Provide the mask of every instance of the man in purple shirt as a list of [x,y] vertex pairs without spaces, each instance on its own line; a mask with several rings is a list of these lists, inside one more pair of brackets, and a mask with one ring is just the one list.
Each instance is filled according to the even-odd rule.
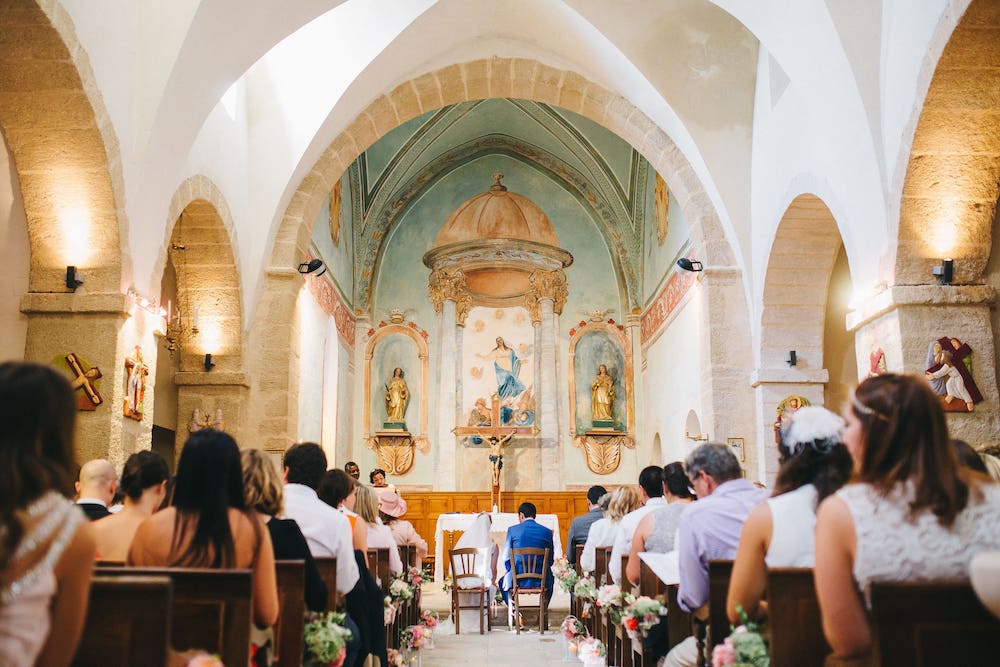
[[[735,558],[743,525],[751,510],[770,495],[741,477],[740,464],[727,445],[710,443],[698,447],[690,453],[685,462],[687,474],[698,499],[683,511],[679,524],[677,542],[679,578],[678,600],[681,607],[702,616],[709,597],[708,564],[709,560],[731,560]],[[695,666],[698,662],[695,637],[690,637],[670,650],[663,667]]]

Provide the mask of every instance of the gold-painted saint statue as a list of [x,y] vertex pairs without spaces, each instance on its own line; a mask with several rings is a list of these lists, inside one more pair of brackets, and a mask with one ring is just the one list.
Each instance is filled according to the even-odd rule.
[[387,417],[386,420],[386,425],[398,425],[402,426],[404,422],[404,417],[409,397],[408,387],[404,379],[404,374],[401,368],[396,367],[393,372],[393,376],[386,386],[385,397],[384,396]]
[[605,364],[601,364],[597,375],[592,382],[591,388],[592,392],[592,419],[595,424],[602,422],[613,422],[613,407],[616,394],[615,391],[613,378],[609,375]]

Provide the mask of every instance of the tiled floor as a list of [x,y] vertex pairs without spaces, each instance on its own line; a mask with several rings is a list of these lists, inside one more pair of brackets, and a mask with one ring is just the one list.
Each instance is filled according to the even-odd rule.
[[[562,637],[558,630],[559,625],[568,613],[569,597],[557,590],[550,605],[550,630],[543,634],[533,631],[518,635],[506,628],[505,606],[499,605],[499,618],[494,621],[493,631],[482,635],[478,634],[478,626],[470,632],[463,624],[461,635],[456,635],[450,619],[445,620],[436,628],[434,640],[435,648],[423,650],[422,667],[546,667],[572,664],[563,661],[565,648]],[[427,584],[422,591],[422,607],[437,610],[443,618],[448,615],[449,599],[441,590],[439,585]]]

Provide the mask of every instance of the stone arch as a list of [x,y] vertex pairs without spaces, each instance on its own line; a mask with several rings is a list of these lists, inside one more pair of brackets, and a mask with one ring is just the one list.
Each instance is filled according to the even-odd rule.
[[664,462],[661,439],[659,432],[656,432],[653,437],[648,461],[648,465],[657,465],[662,466]]
[[[176,191],[169,208],[170,238],[161,261],[164,265],[169,257],[176,273],[177,295],[176,309],[182,314],[181,354],[180,371],[203,369],[204,354],[211,353],[219,371],[241,371],[243,365],[242,304],[233,221],[227,205],[220,191],[206,176],[195,176],[186,180]],[[198,334],[192,333],[194,308],[198,309]]]
[[[262,374],[285,368],[297,378],[295,342],[268,334],[268,322],[292,322],[295,315],[294,300],[303,279],[292,269],[308,252],[313,227],[332,185],[367,147],[403,123],[431,110],[454,104],[488,98],[522,98],[563,108],[584,116],[611,131],[640,152],[669,185],[688,223],[694,253],[709,266],[723,267],[712,274],[704,272],[706,325],[732,334],[703,349],[709,376],[728,384],[732,368],[750,365],[749,343],[736,332],[747,330],[748,292],[733,245],[734,233],[720,218],[704,185],[677,145],[657,124],[628,100],[574,72],[560,70],[531,59],[495,57],[444,67],[403,83],[374,101],[330,144],[297,187],[273,233],[269,265],[265,272],[251,330],[252,367]],[[272,392],[252,391],[251,412],[260,416],[254,430],[268,447],[287,446],[296,430],[294,383],[290,378],[271,379]],[[734,410],[733,401],[709,396],[708,419],[721,431],[729,431],[729,423],[745,412],[742,406]],[[742,300],[743,308],[731,308],[713,316],[708,303]],[[277,400],[290,406],[286,411],[264,408]]]
[[122,261],[125,224],[123,186],[117,140],[86,55],[76,38],[70,17],[58,3],[45,3],[46,7],[30,0],[13,0],[0,9],[0,29],[12,36],[0,43],[0,68],[5,74],[0,99],[0,125],[9,145],[20,178],[32,254],[29,288],[32,292],[66,292],[64,274],[67,265],[78,265],[86,275],[86,292],[119,292],[122,284]]
[[[762,446],[750,450],[747,463],[749,470],[755,467],[761,480],[772,480],[777,470],[777,451],[768,444],[773,442],[772,424],[775,418],[775,406],[789,394],[806,396],[814,406],[824,403],[824,388],[829,376],[823,356],[826,312],[830,280],[843,243],[836,221],[826,203],[814,194],[804,192],[793,199],[784,213],[773,238],[764,281],[758,370],[754,379],[759,409],[757,441]],[[796,352],[795,366],[789,364],[791,350]]]
[[931,267],[947,256],[956,260],[955,283],[979,283],[989,259],[993,221],[1000,192],[1000,98],[995,94],[1000,81],[1000,61],[997,56],[1000,16],[993,0],[973,0],[952,32],[935,66],[915,130],[901,195],[895,265],[895,284],[905,285],[934,283]]

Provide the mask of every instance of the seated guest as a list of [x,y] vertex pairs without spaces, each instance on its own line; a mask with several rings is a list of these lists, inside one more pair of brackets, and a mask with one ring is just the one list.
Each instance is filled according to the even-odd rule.
[[352,461],[348,461],[344,467],[344,471],[351,477],[355,480],[359,480],[360,476],[360,468],[356,462]]
[[622,517],[642,506],[642,501],[637,491],[629,486],[622,486],[613,492],[602,497],[601,505],[605,507],[604,518],[599,520],[592,525],[582,553],[580,565],[584,572],[593,572],[596,566],[596,549],[611,546],[615,543]]
[[369,473],[370,484],[377,489],[390,489],[395,491],[395,487],[386,482],[386,474],[384,470],[380,468],[375,468]]
[[354,511],[357,491],[359,484],[352,478],[344,472],[337,469],[333,469],[325,472],[316,493],[320,500],[342,513],[350,523],[353,549],[363,551],[367,550],[367,522],[358,520],[358,514]]
[[689,487],[689,482],[682,463],[678,461],[669,464],[663,468],[663,495],[667,505],[647,514],[640,522],[633,537],[626,573],[628,581],[634,585],[638,585],[640,573],[640,561],[639,554],[644,552],[667,553],[674,551],[676,534],[681,514],[695,497]]
[[576,555],[576,546],[585,544],[591,527],[595,522],[604,517],[599,504],[600,498],[608,492],[603,486],[596,485],[589,488],[587,493],[588,507],[588,513],[572,518],[568,534],[566,554],[569,564],[574,566]]
[[752,510],[743,528],[732,574],[727,602],[727,610],[730,621],[739,626],[740,619],[736,606],[741,606],[750,618],[761,616],[766,609],[763,599],[768,568],[779,567],[813,568],[815,558],[814,551],[815,515],[817,504],[840,488],[850,478],[852,466],[850,454],[841,442],[844,424],[841,418],[822,407],[806,406],[795,412],[791,419],[782,422],[778,446],[780,467],[777,474],[773,496]]
[[326,457],[321,447],[314,443],[299,443],[286,450],[284,461],[284,517],[295,520],[304,536],[314,557],[335,557],[337,561],[337,591],[345,595],[352,590],[360,578],[352,546],[352,531],[347,517],[318,497],[316,491],[326,471]]
[[125,562],[130,566],[192,567],[226,569],[251,569],[253,584],[253,619],[258,627],[269,627],[276,622],[279,610],[274,558],[271,540],[257,514],[246,509],[243,498],[239,448],[229,434],[211,429],[204,429],[191,434],[183,448],[179,462],[172,506],[154,514],[139,524]]
[[973,447],[963,440],[957,439],[952,439],[952,443],[958,460],[960,464],[985,475],[989,474],[985,460]]
[[379,497],[379,516],[383,524],[389,528],[397,545],[402,546],[412,545],[416,547],[415,567],[420,568],[423,558],[428,554],[428,543],[416,531],[410,522],[400,518],[404,512],[402,507],[401,500],[398,496],[386,494]]
[[169,471],[163,458],[155,452],[147,450],[131,454],[124,467],[120,487],[125,496],[124,506],[121,511],[94,522],[98,558],[107,561],[125,561],[129,547],[137,529],[141,523],[159,509],[165,496]]
[[[495,592],[495,577],[499,550],[491,535],[492,518],[488,512],[480,512],[470,527],[461,536],[454,546],[455,549],[471,548],[484,549],[484,557],[476,556],[472,562],[472,574],[479,575],[475,578],[462,578],[455,581],[455,585],[459,591],[464,588],[474,588],[485,585],[490,589],[489,600],[493,599]],[[478,631],[480,621],[479,614],[490,612],[473,609],[464,609],[459,611],[460,617],[459,628],[465,628],[467,632]],[[479,593],[467,593],[457,592],[459,606],[467,607],[480,604]]]
[[355,509],[360,519],[367,523],[367,548],[371,549],[382,548],[389,548],[389,567],[392,574],[397,575],[402,572],[402,563],[395,540],[390,529],[379,522],[378,511],[379,501],[377,495],[373,489],[363,486],[358,486],[356,494]]
[[[520,505],[518,509],[519,523],[508,528],[504,547],[500,556],[505,571],[500,582],[500,588],[505,602],[509,602],[509,593],[513,585],[513,573],[525,574],[525,566],[520,558],[512,560],[511,550],[519,548],[549,548],[549,562],[544,574],[547,598],[552,598],[554,580],[551,568],[554,553],[553,530],[536,523],[536,506],[528,501]],[[524,588],[541,587],[540,580],[528,580],[525,584]]]
[[308,609],[318,612],[326,610],[328,590],[319,573],[304,536],[294,520],[275,518],[282,512],[283,494],[281,477],[275,465],[265,453],[257,449],[246,449],[241,452],[241,461],[243,473],[243,490],[245,503],[248,509],[255,511],[267,527],[271,538],[276,560],[303,560],[305,567],[305,602]]
[[873,645],[866,609],[871,581],[927,581],[968,577],[968,562],[979,552],[1000,550],[1000,487],[981,475],[960,465],[948,438],[947,424],[939,399],[921,377],[889,374],[868,378],[858,386],[845,411],[846,428],[842,438],[854,461],[854,479],[821,504],[817,513],[815,581],[825,635],[836,657],[853,658],[868,655]]
[[74,657],[86,618],[95,546],[91,525],[69,498],[73,487],[73,455],[77,408],[73,390],[64,375],[49,367],[21,361],[0,364],[0,486],[0,664],[7,666],[69,665]]
[[[740,465],[729,445],[708,443],[695,448],[687,457],[685,463],[689,480],[698,498],[681,515],[676,541],[679,579],[678,602],[683,609],[704,617],[709,596],[708,565],[709,560],[730,560],[735,558],[742,527],[752,509],[767,498],[768,493],[741,477]],[[692,636],[677,644],[667,656],[664,663],[665,667],[693,666],[697,664],[697,640]]]
[[658,508],[664,508],[667,504],[663,497],[663,487],[662,483],[663,469],[658,466],[648,466],[641,471],[638,479],[643,505],[622,517],[616,536],[608,567],[610,575],[614,582],[620,582],[622,577],[621,566],[622,557],[630,554],[632,541],[636,529],[640,521],[649,513]]
[[114,498],[118,482],[117,475],[113,466],[109,461],[102,459],[94,459],[84,464],[80,470],[79,479],[75,485],[78,498],[77,503],[88,519],[92,521],[103,518],[111,514],[108,508]]

